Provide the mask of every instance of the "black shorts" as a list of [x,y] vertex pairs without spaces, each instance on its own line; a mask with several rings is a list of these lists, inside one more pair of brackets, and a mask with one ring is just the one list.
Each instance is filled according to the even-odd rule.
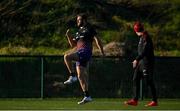
[[79,57],[79,61],[76,62],[76,66],[81,66],[86,67],[89,60],[91,59],[92,55],[92,51],[91,50],[86,48],[81,48],[83,49],[79,49],[77,52],[77,53]]

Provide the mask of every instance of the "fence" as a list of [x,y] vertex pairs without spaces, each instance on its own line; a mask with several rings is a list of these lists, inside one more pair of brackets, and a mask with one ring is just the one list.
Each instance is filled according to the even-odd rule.
[[[0,97],[3,98],[36,98],[42,97],[40,98],[47,97],[77,97],[83,95],[78,82],[72,85],[67,86],[63,87],[53,87],[53,83],[56,81],[60,81],[62,82],[68,78],[68,72],[63,61],[63,56],[9,56],[5,55],[0,57]],[[98,57],[93,57],[89,67],[89,74],[90,92],[93,97],[117,97],[124,98],[131,97],[132,93],[132,81],[133,71],[131,61],[132,63],[132,59],[128,58],[120,57],[107,57],[103,59]],[[179,65],[180,67],[180,58],[176,57],[156,57],[155,70],[154,76],[158,94],[159,97],[164,98],[180,98],[180,90],[179,88],[180,84],[179,79],[180,81],[180,73],[179,75],[180,70]],[[143,96],[147,98],[151,96],[144,85],[144,83],[142,80],[142,88]]]

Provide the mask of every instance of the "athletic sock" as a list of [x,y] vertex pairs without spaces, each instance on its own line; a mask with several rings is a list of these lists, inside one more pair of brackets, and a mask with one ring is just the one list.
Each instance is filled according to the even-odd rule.
[[90,96],[88,91],[84,91],[84,95],[85,97],[89,97]]
[[71,76],[75,77],[75,73],[70,73]]

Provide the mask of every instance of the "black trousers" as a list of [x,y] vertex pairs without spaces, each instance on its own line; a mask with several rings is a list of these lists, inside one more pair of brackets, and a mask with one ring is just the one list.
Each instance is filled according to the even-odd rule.
[[153,79],[153,65],[151,66],[149,66],[145,68],[141,65],[140,65],[136,67],[134,71],[133,82],[133,89],[134,97],[132,97],[136,100],[140,99],[139,98],[140,88],[140,80],[143,79],[144,79],[147,87],[151,87],[150,88],[152,95],[152,100],[157,102],[156,88],[155,87]]

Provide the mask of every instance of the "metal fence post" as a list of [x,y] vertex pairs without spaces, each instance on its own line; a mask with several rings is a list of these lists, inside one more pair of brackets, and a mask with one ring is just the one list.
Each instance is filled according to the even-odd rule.
[[41,99],[43,99],[44,95],[44,59],[45,58],[41,57]]
[[142,101],[143,99],[143,80],[141,78],[140,83],[140,97]]

